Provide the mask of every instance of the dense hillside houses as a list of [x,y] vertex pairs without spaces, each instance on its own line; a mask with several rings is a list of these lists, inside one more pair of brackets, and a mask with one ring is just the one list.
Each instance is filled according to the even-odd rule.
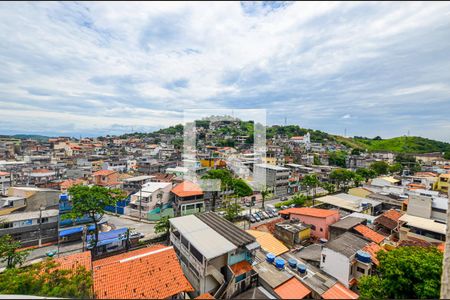
[[[247,299],[357,299],[360,293],[359,282],[364,275],[377,275],[380,264],[378,253],[409,246],[443,249],[446,238],[450,162],[443,153],[420,151],[395,151],[379,149],[379,141],[346,138],[293,126],[267,126],[267,152],[253,146],[253,123],[230,117],[199,120],[195,129],[198,147],[183,154],[183,126],[174,126],[151,133],[140,133],[92,138],[57,137],[40,139],[0,138],[0,238],[9,236],[18,243],[17,250],[29,249],[23,267],[53,256],[68,270],[80,265],[91,271],[92,296],[96,298]],[[121,195],[99,208],[95,206],[113,194]],[[88,209],[81,211],[78,201],[83,201]],[[91,191],[80,198],[81,188]]]

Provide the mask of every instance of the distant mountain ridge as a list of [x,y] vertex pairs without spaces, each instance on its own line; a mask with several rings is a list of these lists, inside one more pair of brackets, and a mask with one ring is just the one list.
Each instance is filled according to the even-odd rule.
[[[350,148],[371,151],[387,151],[399,153],[413,153],[450,152],[450,143],[430,139],[416,136],[410,137],[405,136],[386,139],[378,137],[373,139],[365,137],[343,137],[338,135],[334,135],[318,130],[308,129],[302,128],[297,125],[274,125],[267,127],[266,137],[271,138],[277,135],[285,135],[289,137],[303,135],[309,132],[311,136],[311,141],[320,143],[328,141],[340,143]],[[224,134],[228,134],[234,137],[239,136],[252,135],[253,129],[253,122],[244,121],[240,121],[239,125],[216,129],[213,133]],[[172,126],[150,133],[140,133],[122,135],[124,137],[135,136],[135,134],[140,137],[149,136],[154,136],[158,134],[182,134],[183,130],[183,126],[180,124]],[[197,120],[195,126],[200,127],[209,128],[210,120]]]

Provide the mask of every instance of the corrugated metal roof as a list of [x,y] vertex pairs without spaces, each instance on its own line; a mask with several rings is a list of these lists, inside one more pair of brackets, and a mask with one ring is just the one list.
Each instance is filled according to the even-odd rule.
[[277,256],[278,256],[290,250],[288,249],[282,242],[275,238],[272,234],[265,232],[254,230],[247,230],[248,234],[249,233],[256,238],[257,242],[261,245],[261,247],[264,251],[272,253]]
[[443,224],[430,219],[423,218],[410,215],[406,214],[403,215],[403,216],[399,218],[399,221],[405,222],[410,226],[414,227],[431,231],[436,233],[445,234],[446,232],[446,224]]
[[218,233],[236,246],[239,247],[243,247],[248,244],[255,242],[256,238],[251,235],[243,230],[239,228],[232,223],[212,212],[205,212],[207,213],[200,214],[195,217],[197,217],[213,229]]
[[183,216],[184,217],[173,218],[169,220],[172,225],[207,259],[211,259],[238,248],[197,217],[193,215]]

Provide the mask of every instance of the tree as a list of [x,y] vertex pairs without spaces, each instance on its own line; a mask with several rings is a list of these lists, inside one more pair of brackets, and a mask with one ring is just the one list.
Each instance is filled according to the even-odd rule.
[[265,207],[265,201],[268,196],[269,198],[269,196],[271,193],[270,189],[267,187],[263,187],[262,191],[261,189],[262,203],[262,209],[266,208]]
[[126,195],[119,189],[110,189],[100,186],[91,186],[76,185],[69,188],[68,192],[71,198],[72,206],[72,211],[69,213],[63,216],[63,218],[67,218],[74,219],[88,216],[95,225],[93,244],[95,250],[98,240],[99,229],[98,226],[98,222],[103,216],[105,212],[104,208],[107,206],[115,206],[117,201],[121,200]]
[[253,191],[251,187],[242,179],[233,179],[232,181],[232,185],[234,192],[234,194],[238,197],[244,197],[249,196],[253,194]]
[[306,201],[307,197],[305,195],[301,194],[295,194],[291,199],[290,201],[298,207],[300,207],[304,205]]
[[167,240],[169,239],[170,223],[169,221],[170,217],[168,216],[163,216],[165,217],[161,217],[161,219],[155,224],[154,231],[156,234],[160,233],[164,233],[165,237],[166,235]]
[[450,151],[446,151],[448,152],[445,152],[443,157],[445,158],[443,159],[450,160]]
[[313,203],[315,196],[317,187],[320,185],[320,181],[317,176],[318,175],[312,174],[310,175],[305,175],[301,182],[301,185],[305,187],[307,190],[307,196],[308,194],[309,196],[311,188],[313,191]]
[[356,171],[356,173],[364,178],[365,182],[368,182],[368,180],[376,177],[376,172],[374,170],[365,168],[358,168]]
[[346,161],[347,153],[342,151],[336,151],[334,152],[330,152],[329,155],[329,164],[331,165],[338,166],[344,168],[346,167]]
[[352,148],[351,155],[360,155],[363,151],[362,149],[358,148],[354,148],[353,150]]
[[235,203],[228,203],[228,204],[225,209],[225,214],[224,216],[227,220],[232,221],[236,218],[243,209],[242,208],[239,204]]
[[342,169],[337,169],[332,171],[330,174],[329,178],[335,183],[338,190],[342,190],[342,189],[346,190],[350,182],[354,177],[355,173],[349,170],[341,168]]
[[336,189],[336,186],[334,184],[327,182],[325,182],[321,184],[322,188],[323,188],[330,194],[334,193]]
[[397,162],[397,163],[394,164],[389,166],[389,172],[393,174],[397,173],[397,174],[402,172],[403,168],[402,164]]
[[389,164],[383,161],[375,161],[377,162],[373,162],[370,166],[370,170],[371,169],[378,175],[383,175],[388,174],[389,168]]
[[6,268],[11,269],[9,268],[14,268],[18,265],[22,265],[29,253],[29,250],[18,250],[21,246],[20,242],[16,241],[9,235],[5,235],[0,237],[0,260],[2,263],[6,262]]
[[360,175],[355,173],[353,177],[353,181],[356,188],[357,187],[361,185],[361,181],[362,182],[365,180],[364,177],[363,177]]
[[400,247],[390,251],[381,251],[376,254],[380,264],[378,268],[379,275],[365,276],[359,279],[359,286],[361,298],[369,299],[384,298],[408,298],[412,299],[425,298],[439,298],[440,286],[440,278],[442,271],[442,266],[443,254],[434,247],[425,248],[423,247]]
[[399,163],[404,167],[407,167],[410,171],[414,173],[420,171],[421,169],[421,167],[414,156],[410,154],[400,153],[399,152],[396,156],[395,161]]
[[318,155],[314,155],[313,164],[315,165],[319,165],[321,164],[320,159]]
[[50,259],[43,262],[34,264],[23,268],[8,269],[0,274],[0,294],[10,294],[29,295],[49,297],[72,298],[79,298],[81,299],[92,298],[92,273],[81,266],[75,269],[59,269],[57,263]]

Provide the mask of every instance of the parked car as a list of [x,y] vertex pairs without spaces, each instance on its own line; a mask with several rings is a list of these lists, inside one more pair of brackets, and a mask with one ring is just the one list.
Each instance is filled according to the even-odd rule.
[[269,216],[271,218],[275,217],[275,215],[272,211],[268,210],[266,210],[266,212]]
[[257,214],[255,213],[251,215],[255,218],[255,220],[258,222],[262,221],[261,220],[260,216]]
[[268,212],[263,211],[259,212],[263,215],[265,215],[263,216],[267,219],[271,218],[272,217],[268,214],[266,213]]
[[263,220],[267,218],[261,211],[260,211],[256,213],[260,216],[261,220]]
[[256,221],[257,220],[253,217],[254,216],[249,214],[248,216],[249,216],[248,220],[252,223],[255,223]]
[[284,205],[280,207],[283,209],[286,209],[290,207]]
[[290,207],[293,208],[297,205],[294,204],[291,204]]

